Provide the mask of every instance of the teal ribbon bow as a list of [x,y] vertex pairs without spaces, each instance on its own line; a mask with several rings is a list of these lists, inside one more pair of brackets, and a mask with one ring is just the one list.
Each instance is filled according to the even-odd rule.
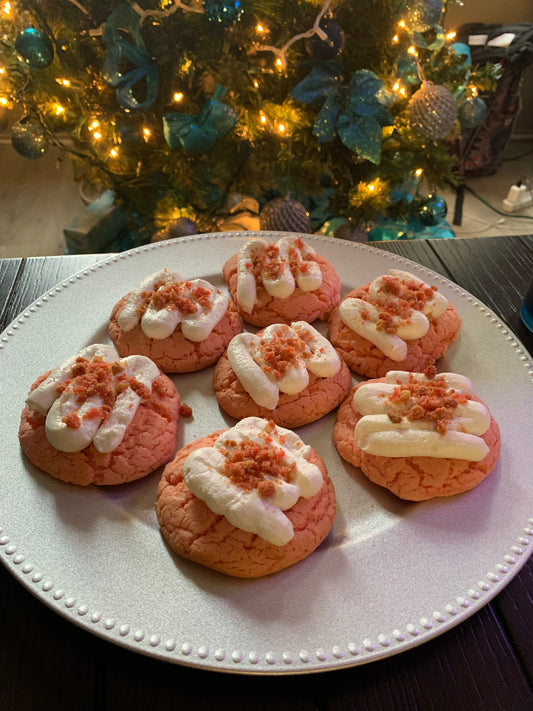
[[194,154],[203,154],[212,150],[218,138],[228,134],[235,126],[237,122],[237,113],[235,109],[219,100],[227,93],[225,88],[218,86],[213,96],[207,100],[198,116],[189,114],[168,113],[163,116],[163,123],[165,139],[171,150],[175,150],[181,146],[186,152]]
[[394,124],[394,119],[385,105],[386,99],[383,89],[383,82],[369,70],[360,70],[353,73],[347,86],[341,84],[340,71],[334,66],[329,68],[316,64],[308,75],[291,92],[292,98],[307,104],[323,102],[314,122],[313,133],[320,143],[331,141],[337,135],[346,147],[363,158],[375,164],[379,164],[381,160],[382,127]]
[[[159,74],[157,65],[153,62],[148,53],[141,36],[139,16],[128,3],[123,3],[110,15],[105,25],[103,33],[103,41],[107,49],[102,70],[103,78],[108,85],[117,88],[117,100],[122,107],[130,109],[146,109],[152,105],[157,98]],[[142,78],[146,78],[146,92],[144,101],[138,101],[133,92],[135,86]],[[134,67],[124,74],[121,68],[125,61]],[[133,41],[127,41],[122,35],[119,29],[126,33]]]

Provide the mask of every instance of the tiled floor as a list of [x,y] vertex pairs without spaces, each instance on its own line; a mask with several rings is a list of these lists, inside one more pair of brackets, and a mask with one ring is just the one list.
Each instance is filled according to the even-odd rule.
[[[73,181],[72,166],[67,155],[57,168],[58,152],[51,150],[39,160],[29,160],[21,157],[14,151],[9,143],[2,143],[0,150],[0,258],[62,254],[66,251],[62,230],[86,207],[80,197],[78,184]],[[488,236],[502,234],[525,234],[533,232],[533,206],[513,215],[502,215],[495,212],[467,192],[465,196],[462,224],[452,226],[457,237]],[[509,145],[504,163],[496,176],[468,180],[468,185],[489,204],[500,210],[511,185],[521,178],[529,178],[533,187],[533,141],[513,140]],[[453,191],[441,191],[449,207],[448,221],[452,223],[455,201]],[[522,156],[515,160],[508,160],[517,156]]]

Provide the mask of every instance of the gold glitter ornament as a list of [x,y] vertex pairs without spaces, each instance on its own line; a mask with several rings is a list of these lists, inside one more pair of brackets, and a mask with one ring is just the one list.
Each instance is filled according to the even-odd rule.
[[412,96],[408,108],[409,126],[411,130],[430,140],[437,140],[445,138],[456,120],[458,111],[457,103],[451,92],[444,87],[426,81]]

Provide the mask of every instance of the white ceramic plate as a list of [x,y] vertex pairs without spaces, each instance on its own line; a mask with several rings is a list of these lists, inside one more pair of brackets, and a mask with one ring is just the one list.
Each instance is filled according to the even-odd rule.
[[[533,372],[529,356],[497,317],[464,290],[440,276],[403,258],[362,245],[314,236],[305,239],[337,267],[344,293],[393,267],[406,269],[438,287],[457,308],[464,321],[459,339],[437,367],[468,375],[501,426],[502,454],[496,469],[480,486],[464,495],[422,503],[406,503],[367,481],[360,471],[341,461],[331,441],[334,414],[297,432],[324,457],[336,489],[339,506],[332,532],[324,544],[302,563],[268,578],[249,581],[227,577],[176,557],[162,540],[153,508],[159,471],[142,481],[114,488],[81,488],[61,483],[30,465],[20,453],[17,438],[18,420],[28,388],[36,377],[92,342],[108,342],[107,319],[115,302],[147,275],[164,266],[177,270],[186,278],[203,277],[225,290],[220,273],[223,261],[236,252],[250,232],[195,236],[156,244],[111,257],[61,283],[29,307],[5,332],[0,342],[0,362],[4,393],[1,411],[0,558],[21,583],[55,611],[89,631],[132,650],[176,663],[222,671],[268,674],[311,672],[356,665],[400,652],[432,638],[470,616],[501,590],[526,561],[533,541],[531,478],[533,402],[532,393]],[[234,422],[220,412],[213,394],[212,369],[173,378],[184,402],[192,407],[194,418],[179,420],[178,446]]]

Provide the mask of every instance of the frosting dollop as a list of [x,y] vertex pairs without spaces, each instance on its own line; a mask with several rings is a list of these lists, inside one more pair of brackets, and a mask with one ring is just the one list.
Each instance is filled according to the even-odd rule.
[[32,391],[26,400],[29,409],[46,416],[45,431],[47,439],[55,449],[65,452],[78,452],[93,443],[98,452],[107,453],[118,447],[141,402],[150,396],[153,381],[161,374],[158,368],[148,357],[137,355],[121,358],[113,347],[102,344],[92,344],[70,358],[50,373],[44,381]]
[[407,357],[407,341],[423,337],[428,331],[430,322],[443,314],[448,306],[448,300],[437,290],[408,272],[391,269],[388,274],[377,277],[370,285],[367,299],[349,297],[343,300],[339,307],[339,314],[343,323],[356,333],[371,342],[387,357],[398,363]]
[[180,323],[184,337],[193,342],[199,342],[205,340],[226,312],[229,298],[204,279],[185,280],[177,273],[167,269],[161,269],[143,280],[130,294],[117,317],[118,324],[123,331],[130,331],[140,323],[142,331],[150,338],[161,339],[169,337]]
[[317,252],[296,236],[284,236],[274,244],[261,239],[248,240],[240,249],[237,258],[237,302],[246,313],[252,312],[257,299],[257,284],[261,283],[270,296],[282,299],[289,297],[294,291],[297,285],[304,292],[314,291],[322,285],[322,273],[319,265],[315,260]]
[[307,460],[311,449],[293,432],[261,418],[251,417],[242,420],[236,425],[219,436],[212,446],[195,450],[186,459],[183,466],[183,476],[188,488],[215,513],[223,515],[235,527],[256,534],[274,545],[283,546],[293,538],[294,532],[291,520],[282,512],[293,507],[300,497],[309,498],[320,492],[323,481],[322,473],[318,467]]
[[369,382],[359,386],[353,397],[354,409],[364,416],[356,423],[354,435],[358,446],[368,454],[390,457],[410,457],[417,456],[462,459],[470,461],[481,461],[490,450],[481,436],[487,431],[490,425],[490,413],[482,403],[471,399],[472,383],[468,378],[454,373],[434,373],[434,367],[430,367],[423,373],[411,373],[403,371],[388,371],[384,382]]
[[241,384],[257,404],[270,410],[274,410],[278,403],[280,391],[289,394],[296,394],[304,390],[309,382],[309,371],[318,377],[331,377],[337,373],[341,366],[340,358],[331,343],[309,324],[303,321],[296,321],[289,326],[285,324],[273,324],[264,329],[261,335],[242,333],[235,336],[228,345],[227,354],[229,362]]

